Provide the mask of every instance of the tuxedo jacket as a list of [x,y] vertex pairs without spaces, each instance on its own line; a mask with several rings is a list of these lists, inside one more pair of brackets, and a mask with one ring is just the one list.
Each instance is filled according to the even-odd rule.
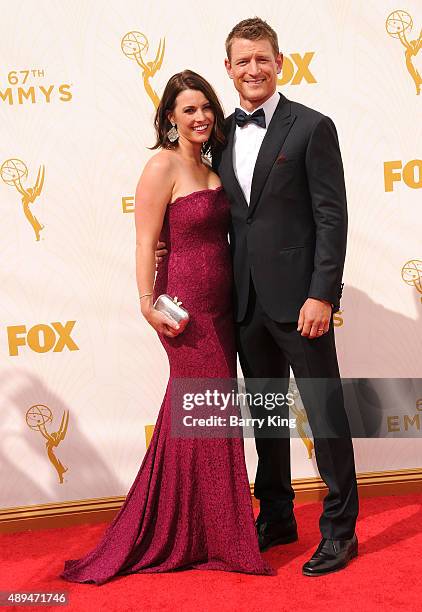
[[342,280],[347,238],[347,210],[343,168],[336,128],[330,118],[301,104],[290,101],[282,94],[259,151],[253,175],[249,206],[235,174],[233,165],[234,115],[229,116],[226,121],[227,146],[213,158],[213,166],[218,173],[231,205],[230,243],[233,259],[235,317],[238,322],[244,319],[248,302],[250,277],[252,277],[256,292],[263,308],[272,319],[281,323],[297,321],[300,309],[308,297],[323,299],[333,304],[333,312],[338,311],[342,289]]

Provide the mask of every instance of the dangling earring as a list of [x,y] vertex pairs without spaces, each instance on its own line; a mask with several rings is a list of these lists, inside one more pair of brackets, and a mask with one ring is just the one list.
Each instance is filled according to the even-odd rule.
[[167,132],[167,136],[170,142],[176,142],[179,137],[179,135],[176,124],[172,124],[172,125],[171,129]]

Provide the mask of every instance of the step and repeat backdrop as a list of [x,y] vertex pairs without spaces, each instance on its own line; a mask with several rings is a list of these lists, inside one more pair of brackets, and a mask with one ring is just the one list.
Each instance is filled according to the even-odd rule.
[[[237,103],[236,92],[224,69],[224,40],[235,23],[257,13],[256,2],[216,0],[211,6],[192,2],[109,0],[17,0],[13,3],[0,0],[0,211],[1,215],[0,380],[0,508],[125,494],[137,473],[162,400],[169,373],[166,356],[153,330],[141,317],[135,278],[134,190],[154,140],[153,115],[167,79],[186,67],[201,73],[215,86],[228,115]],[[287,96],[332,116],[338,129],[346,175],[350,226],[342,305],[335,319],[340,366],[343,377],[417,378],[422,374],[421,74],[422,12],[419,2],[351,0],[287,1],[261,1],[258,14],[276,29],[285,59],[278,88]],[[388,438],[355,441],[358,472],[421,467],[422,400],[414,394],[392,394]],[[292,440],[293,478],[317,475],[310,433],[304,421],[301,436]],[[253,482],[256,460],[253,439],[245,443],[249,475]],[[412,428],[413,438],[396,436]]]

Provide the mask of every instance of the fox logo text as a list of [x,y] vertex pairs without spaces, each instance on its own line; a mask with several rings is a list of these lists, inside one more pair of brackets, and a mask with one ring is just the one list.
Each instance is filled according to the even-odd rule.
[[54,322],[50,324],[38,324],[32,327],[28,330],[25,325],[16,325],[7,327],[8,343],[10,356],[19,356],[19,348],[27,346],[33,351],[39,353],[45,353],[50,351],[57,352],[61,352],[66,348],[71,351],[79,350],[79,348],[71,336],[76,321],[69,321],[64,324],[58,322]]

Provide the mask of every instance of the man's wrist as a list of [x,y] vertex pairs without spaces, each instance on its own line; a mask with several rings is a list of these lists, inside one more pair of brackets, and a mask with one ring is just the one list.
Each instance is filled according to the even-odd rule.
[[314,296],[308,296],[308,299],[313,299],[319,301],[328,305],[332,308],[334,307],[334,304],[330,302],[329,301],[322,298],[312,297]]

